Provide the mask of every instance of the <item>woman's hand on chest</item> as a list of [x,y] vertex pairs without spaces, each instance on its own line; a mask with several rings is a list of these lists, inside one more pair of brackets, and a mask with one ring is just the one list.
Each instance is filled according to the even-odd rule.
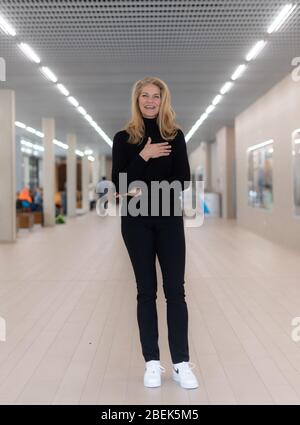
[[149,137],[146,144],[139,154],[146,162],[150,159],[157,159],[162,157],[169,156],[171,152],[171,145],[167,142],[161,142],[155,143],[151,141],[153,140]]

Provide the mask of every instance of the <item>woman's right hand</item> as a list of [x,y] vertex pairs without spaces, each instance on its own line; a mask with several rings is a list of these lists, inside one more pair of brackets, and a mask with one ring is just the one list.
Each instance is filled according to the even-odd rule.
[[163,156],[167,156],[169,155],[171,151],[171,147],[169,143],[167,142],[158,143],[152,144],[152,141],[150,137],[149,137],[147,142],[145,146],[139,154],[146,161],[147,161],[151,158],[157,158]]

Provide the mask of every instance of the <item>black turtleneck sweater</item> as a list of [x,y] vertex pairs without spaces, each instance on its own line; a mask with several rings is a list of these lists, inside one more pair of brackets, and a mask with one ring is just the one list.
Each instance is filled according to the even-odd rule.
[[[149,203],[148,216],[151,216],[151,181],[166,181],[170,183],[178,180],[181,184],[181,190],[187,189],[188,185],[186,182],[190,182],[190,170],[187,153],[186,144],[184,137],[183,132],[179,129],[175,138],[169,142],[171,146],[171,153],[167,156],[162,156],[158,158],[151,158],[146,162],[139,154],[144,147],[149,137],[151,137],[153,143],[167,142],[161,136],[156,119],[143,118],[145,129],[144,137],[140,144],[128,144],[129,134],[124,130],[116,133],[113,140],[112,159],[112,181],[116,188],[117,193],[119,193],[119,173],[127,173],[127,191],[130,183],[136,180],[140,180],[145,182],[148,188],[148,197]],[[174,198],[177,203],[179,193],[171,191],[170,202],[170,216],[174,216]],[[127,196],[127,204],[133,197]],[[160,207],[158,216],[163,215]]]

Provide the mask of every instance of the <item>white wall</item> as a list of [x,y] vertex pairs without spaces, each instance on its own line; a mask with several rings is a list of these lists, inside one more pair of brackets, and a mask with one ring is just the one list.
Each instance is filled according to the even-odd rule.
[[235,187],[234,181],[235,151],[235,133],[233,128],[223,127],[216,135],[217,154],[218,164],[217,162],[218,174],[218,191],[221,195],[222,213],[222,217],[226,219],[231,219],[236,217],[235,204],[235,193],[234,195]]
[[210,146],[209,148],[210,143],[205,142],[201,142],[200,146],[192,152],[189,156],[189,161],[191,172],[193,175],[199,167],[203,169],[203,176],[205,184],[204,187],[206,191],[209,191],[211,186],[210,179]]
[[[237,205],[237,214],[238,224],[243,226],[254,232],[288,247],[300,248],[300,219],[294,217],[293,206],[292,161],[292,132],[300,127],[300,82],[294,82],[290,74],[235,119],[236,149]],[[247,195],[247,148],[255,144],[269,140],[274,138],[273,171],[273,193],[274,201],[273,210],[270,212],[248,206]]]
[[219,193],[221,188],[220,187],[220,170],[218,166],[218,149],[216,141],[210,144],[210,153],[211,173],[211,188],[213,192],[215,192]]

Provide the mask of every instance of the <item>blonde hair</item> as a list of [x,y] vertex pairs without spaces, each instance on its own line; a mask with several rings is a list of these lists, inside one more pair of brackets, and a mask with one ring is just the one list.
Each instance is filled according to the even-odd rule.
[[160,89],[161,101],[157,122],[162,137],[166,140],[172,140],[176,137],[177,131],[180,127],[175,121],[176,114],[171,105],[171,97],[169,89],[165,82],[156,77],[146,77],[135,83],[132,89],[131,104],[131,111],[132,115],[131,119],[124,128],[129,135],[128,143],[133,144],[137,144],[140,142],[144,135],[145,128],[143,118],[139,106],[139,97],[144,86],[151,84],[155,85]]

